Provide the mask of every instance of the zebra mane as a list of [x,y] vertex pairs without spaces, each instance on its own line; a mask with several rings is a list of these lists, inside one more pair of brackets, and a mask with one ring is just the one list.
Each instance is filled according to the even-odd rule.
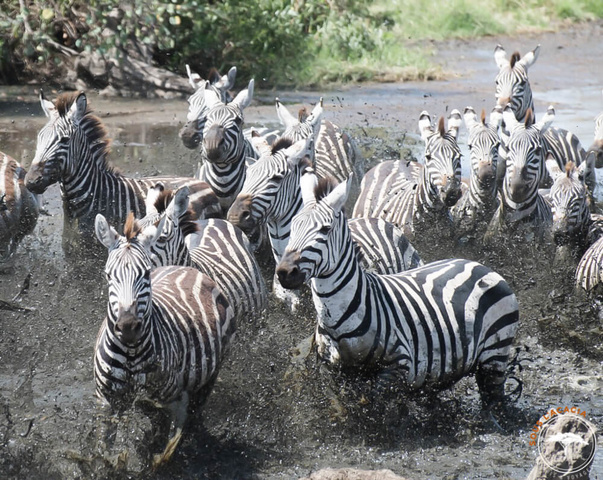
[[515,65],[521,58],[520,52],[516,51],[512,54],[510,61],[510,65],[511,69],[513,69]]
[[124,234],[128,242],[135,238],[142,230],[140,225],[136,219],[134,214],[135,213],[131,211],[128,215],[124,227]]
[[[110,152],[110,140],[107,135],[107,131],[100,118],[92,114],[91,108],[87,105],[85,114],[80,121],[79,125],[85,133],[90,145],[93,156],[96,160],[101,162],[101,167],[108,170],[113,173],[118,173],[118,170],[112,166],[106,157]],[[55,101],[55,107],[60,116],[65,117],[81,92],[78,91],[74,92],[67,92],[59,95]]]
[[[194,233],[198,231],[198,225],[195,220],[196,215],[193,209],[189,208],[179,219],[179,228],[184,236]],[[154,204],[155,208],[160,215],[165,212],[168,206],[174,198],[174,190],[163,189],[159,194]]]
[[486,113],[485,109],[482,109],[481,114],[481,121],[482,125],[486,126]]
[[438,123],[438,130],[441,137],[444,137],[446,133],[445,125],[444,121],[444,117],[440,117]]
[[525,128],[528,128],[532,126],[535,122],[535,121],[533,113],[531,106],[530,108],[529,106],[526,112],[524,124],[525,124]]
[[214,84],[220,81],[221,80],[221,76],[217,69],[215,67],[211,67],[208,74],[207,79],[208,80],[210,84]]
[[301,123],[305,122],[307,119],[309,115],[308,114],[306,107],[303,107],[299,110],[298,115],[298,121]]
[[275,143],[272,145],[271,150],[271,155],[273,155],[280,150],[290,147],[293,143],[291,139],[282,137],[278,139],[277,139]]
[[566,175],[569,179],[575,168],[574,162],[572,161],[568,161],[565,166]]
[[317,202],[324,198],[337,186],[337,182],[335,178],[328,176],[329,177],[320,178],[317,183],[315,187],[314,194]]

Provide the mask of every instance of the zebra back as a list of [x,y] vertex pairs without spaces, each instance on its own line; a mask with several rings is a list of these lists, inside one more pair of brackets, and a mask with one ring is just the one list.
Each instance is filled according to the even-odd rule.
[[94,371],[97,394],[100,398],[115,406],[131,403],[136,396],[142,395],[165,407],[181,402],[183,395],[195,402],[202,402],[216,376],[235,328],[233,313],[227,301],[211,279],[192,268],[180,267],[162,267],[154,270],[148,249],[158,233],[147,234],[141,231],[131,216],[124,229],[127,236],[120,236],[101,215],[97,215],[96,230],[99,241],[108,248],[109,254],[105,270],[108,280],[109,297],[106,317],[98,336],[95,349],[95,366]]
[[377,275],[365,272],[356,258],[348,225],[342,210],[349,192],[349,182],[345,182],[321,199],[319,191],[313,200],[307,191],[304,208],[293,220],[290,243],[277,269],[279,279],[285,288],[295,288],[310,279],[317,316],[316,340],[319,355],[329,362],[346,366],[381,369],[397,373],[409,388],[448,384],[475,370],[483,400],[488,405],[502,399],[506,368],[513,339],[518,326],[518,304],[515,296],[503,278],[483,265],[467,260],[444,260],[393,275]]
[[603,236],[602,236],[588,248],[581,258],[576,269],[575,278],[576,286],[588,291],[592,290],[603,281]]
[[249,83],[248,88],[241,91],[232,102],[226,104],[213,92],[205,90],[205,100],[208,108],[201,147],[202,163],[198,178],[207,182],[212,188],[218,197],[224,214],[228,209],[244,183],[246,171],[246,162],[248,158],[256,159],[258,155],[251,142],[243,135],[243,111],[250,103],[253,95],[254,83],[253,78]]
[[20,241],[34,230],[39,213],[39,206],[37,197],[25,187],[24,180],[26,173],[19,163],[7,154],[0,152],[0,262],[7,261],[15,251]]
[[188,99],[188,105],[187,120],[185,124],[178,133],[184,146],[190,149],[194,149],[198,147],[202,141],[204,128],[208,109],[205,99],[205,90],[210,90],[218,96],[223,103],[230,103],[233,99],[229,92],[234,86],[237,70],[233,65],[227,75],[221,76],[215,69],[210,72],[208,80],[204,80],[197,73],[192,73],[187,63],[186,68],[190,84],[195,91]]

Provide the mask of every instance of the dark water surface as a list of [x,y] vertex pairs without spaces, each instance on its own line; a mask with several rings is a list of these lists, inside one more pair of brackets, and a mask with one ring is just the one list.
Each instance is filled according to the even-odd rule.
[[[603,330],[596,301],[572,290],[574,263],[565,268],[552,266],[550,246],[519,246],[510,241],[488,249],[420,242],[415,245],[426,260],[455,256],[478,259],[506,277],[520,299],[521,326],[517,341],[522,368],[513,372],[524,384],[523,396],[499,418],[507,433],[499,433],[480,416],[480,401],[473,377],[438,395],[409,395],[398,392],[375,398],[368,379],[333,373],[317,361],[307,341],[314,328],[314,312],[310,302],[294,317],[273,298],[261,320],[241,324],[235,343],[201,416],[192,419],[173,461],[155,474],[157,478],[248,478],[279,479],[300,478],[322,467],[388,468],[410,479],[445,478],[525,478],[536,460],[537,450],[529,445],[531,428],[539,417],[553,407],[578,406],[597,427],[603,427]],[[62,210],[56,185],[43,196],[46,214],[41,216],[33,236],[26,238],[12,261],[0,274],[0,299],[29,310],[25,312],[0,310],[0,478],[148,478],[144,463],[165,444],[165,433],[152,426],[162,424],[162,417],[138,405],[117,420],[98,408],[93,396],[92,359],[95,337],[106,310],[106,288],[103,271],[105,257],[66,259],[61,248]],[[427,108],[435,117],[452,108],[492,108],[495,68],[491,53],[496,42],[507,42],[509,50],[544,44],[541,57],[533,68],[537,104],[558,102],[557,113],[588,147],[592,139],[593,119],[603,108],[601,68],[569,51],[589,44],[584,32],[572,30],[563,42],[566,58],[577,58],[575,67],[589,76],[556,71],[558,60],[544,53],[553,51],[560,38],[487,39],[475,44],[449,43],[438,51],[443,64],[464,74],[447,82],[353,86],[325,94],[325,116],[350,129],[371,162],[415,154],[422,148],[415,132],[420,111]],[[100,98],[91,91],[88,99],[114,139],[111,160],[128,175],[193,174],[197,163],[196,153],[182,147],[177,133],[185,118],[185,100],[153,101]],[[45,122],[33,87],[0,91],[0,149],[28,166],[33,158],[37,131]],[[260,92],[246,114],[247,124],[276,125],[272,101],[277,94],[286,104],[317,101],[318,92]],[[599,451],[590,478],[603,478],[603,456]],[[19,296],[22,284],[29,277],[30,289]],[[558,85],[541,71],[557,73]],[[603,47],[599,36],[594,55]],[[591,26],[593,36],[601,30]]]

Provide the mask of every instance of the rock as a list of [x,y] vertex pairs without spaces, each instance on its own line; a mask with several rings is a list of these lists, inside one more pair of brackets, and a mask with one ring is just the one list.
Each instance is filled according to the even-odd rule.
[[334,469],[328,468],[312,473],[309,477],[305,477],[299,480],[405,480],[404,478],[397,475],[390,470],[385,469],[381,470],[361,470],[349,468]]
[[579,415],[564,414],[554,416],[543,425],[539,434],[538,443],[540,453],[535,466],[530,473],[527,480],[556,480],[566,476],[576,480],[588,480],[590,468],[593,461],[596,447],[596,432],[593,426]]

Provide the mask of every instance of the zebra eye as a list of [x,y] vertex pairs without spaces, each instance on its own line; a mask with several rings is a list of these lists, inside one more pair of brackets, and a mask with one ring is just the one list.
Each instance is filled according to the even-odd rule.
[[324,225],[320,228],[319,233],[327,235],[325,234],[327,234],[332,230],[332,226],[330,225]]

